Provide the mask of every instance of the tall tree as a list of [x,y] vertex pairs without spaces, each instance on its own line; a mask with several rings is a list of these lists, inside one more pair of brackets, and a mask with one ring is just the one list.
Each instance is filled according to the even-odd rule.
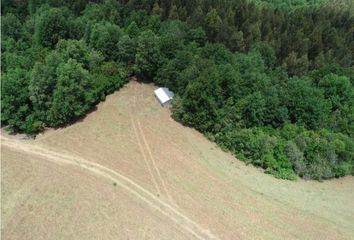
[[52,106],[49,111],[48,119],[51,126],[58,126],[69,122],[73,120],[78,117],[82,116],[88,109],[90,105],[90,92],[92,88],[91,86],[90,77],[89,73],[85,70],[82,67],[77,61],[73,59],[69,59],[66,63],[60,65],[57,70],[58,79],[57,82],[53,97],[53,102]]
[[176,5],[172,5],[171,10],[170,8],[169,19],[174,20],[179,19],[178,10],[177,6]]
[[189,16],[187,20],[191,25],[196,27],[199,26],[204,26],[204,14],[203,10],[199,4],[194,10],[191,16]]
[[3,39],[3,40],[9,37],[10,37],[17,41],[18,40],[21,38],[23,29],[20,20],[14,14],[10,13],[9,13],[4,16],[2,16],[1,27],[1,32]]
[[245,50],[245,45],[244,36],[242,31],[237,31],[239,32],[234,32],[229,40],[229,44],[228,44],[231,48],[231,49],[235,51],[244,52]]
[[141,33],[138,38],[137,45],[137,52],[135,58],[135,67],[136,73],[151,79],[156,75],[156,71],[162,62],[162,57],[159,46],[159,41],[160,43],[159,37],[154,34],[150,29]]
[[136,22],[134,21],[132,21],[127,27],[125,30],[126,32],[129,36],[130,37],[135,38],[139,35],[140,31],[140,30]]
[[41,45],[45,47],[54,48],[57,43],[60,39],[66,39],[70,37],[71,23],[71,14],[67,8],[50,8],[50,9],[42,11],[37,18],[35,22],[35,35],[34,35],[36,43]]
[[33,69],[31,78],[29,82],[29,86],[30,98],[32,102],[37,115],[39,119],[45,122],[47,119],[47,112],[52,105],[53,97],[53,92],[55,88],[57,81],[57,68],[62,61],[61,56],[57,52],[53,52],[48,55],[44,64],[39,62],[36,63]]
[[213,39],[215,38],[221,29],[222,25],[222,21],[216,9],[213,8],[207,13],[206,18],[206,26],[210,37]]
[[18,68],[12,69],[2,76],[1,93],[1,119],[2,123],[8,124],[12,128],[17,131],[26,129],[26,119],[28,115],[32,112],[31,105],[29,98],[28,84],[30,75],[28,71]]
[[153,6],[153,8],[151,12],[151,14],[160,16],[162,15],[162,11],[163,11],[160,7],[158,1],[156,1]]
[[305,55],[300,57],[299,58],[295,52],[291,52],[284,62],[284,66],[287,70],[290,75],[302,75],[307,72],[309,66],[309,62],[307,56],[308,55]]
[[101,23],[97,23],[93,25],[89,39],[89,44],[97,50],[102,52],[108,61],[109,60],[117,60],[118,58],[118,52],[117,45],[123,33],[123,32],[118,25],[112,24],[108,22],[105,22]]

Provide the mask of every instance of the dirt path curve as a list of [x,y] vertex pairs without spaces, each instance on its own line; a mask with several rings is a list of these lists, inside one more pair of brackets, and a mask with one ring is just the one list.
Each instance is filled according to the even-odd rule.
[[12,149],[16,151],[21,151],[33,155],[40,156],[44,160],[50,161],[59,164],[66,164],[81,168],[102,177],[114,182],[119,186],[129,192],[136,197],[147,204],[150,207],[156,210],[171,220],[180,227],[189,233],[197,239],[219,239],[208,230],[204,228],[183,214],[177,209],[157,197],[132,180],[113,170],[96,163],[91,162],[81,158],[62,153],[52,151],[39,146],[37,146],[14,139],[12,139],[1,136],[1,145]]

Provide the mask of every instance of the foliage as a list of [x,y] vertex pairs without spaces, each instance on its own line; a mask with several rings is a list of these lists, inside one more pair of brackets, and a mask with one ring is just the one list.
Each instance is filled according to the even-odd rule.
[[[207,45],[199,51],[193,51],[193,57],[189,56],[182,50],[176,52],[176,58],[169,61],[162,66],[159,73],[155,79],[161,84],[167,85],[177,93],[172,110],[175,119],[195,128],[209,136],[224,148],[234,153],[242,160],[264,168],[266,172],[280,178],[293,179],[298,175],[304,178],[324,179],[342,176],[346,174],[353,174],[353,140],[349,137],[352,133],[351,127],[353,108],[353,86],[347,76],[351,76],[352,72],[339,68],[323,69],[324,73],[314,72],[302,77],[288,77],[282,68],[275,68],[271,63],[274,55],[265,47],[256,48],[247,54],[233,55],[219,45]],[[186,63],[179,62],[179,55],[186,59]],[[182,82],[184,87],[179,87]],[[330,72],[341,74],[340,76]]]
[[9,70],[5,75],[2,76],[1,93],[1,121],[9,126],[16,131],[26,131],[31,134],[36,131],[37,131],[40,126],[40,122],[36,122],[31,120],[32,105],[29,99],[28,83],[29,79],[29,73],[25,70],[18,68]]
[[60,39],[65,39],[70,38],[71,35],[70,30],[72,29],[71,22],[71,15],[70,11],[66,8],[51,8],[49,9],[45,9],[39,13],[37,13],[38,15],[36,18],[35,31],[34,38],[37,44],[41,45],[45,47],[54,48],[57,43]]
[[161,54],[160,49],[158,44],[159,42],[159,37],[154,33],[150,30],[142,32],[139,36],[137,40],[137,50],[135,58],[135,69],[136,73],[150,79],[153,78],[157,70],[161,63]]
[[3,39],[9,37],[14,38],[12,39],[18,40],[21,38],[22,32],[22,24],[18,18],[14,14],[10,13],[9,13],[4,16],[2,16],[1,27],[1,33],[3,37]]
[[62,125],[71,121],[76,118],[81,116],[89,109],[90,97],[90,91],[92,87],[91,85],[90,76],[87,70],[83,69],[81,65],[75,59],[70,59],[65,63],[60,64],[57,69],[57,81],[55,89],[53,93],[53,102],[51,108],[49,109],[48,120],[51,126],[57,126]]
[[52,52],[47,56],[44,64],[39,62],[36,63],[32,71],[32,75],[29,84],[30,99],[36,112],[37,117],[42,121],[46,121],[47,117],[48,109],[51,108],[54,89],[56,88],[57,78],[57,68],[62,62],[61,56],[56,52]]
[[[277,59],[276,64],[280,66],[285,65],[291,75],[304,75],[307,69],[311,70],[333,62],[345,67],[353,66],[353,27],[353,5],[350,1],[340,0],[336,1],[318,0],[255,0],[251,1],[240,0],[225,1],[221,0],[209,1],[189,0],[191,1],[167,1],[159,5],[159,11],[164,19],[185,20],[194,27],[203,27],[210,41],[224,43],[230,50],[244,52],[256,47],[259,43],[264,42],[275,48],[275,52]],[[135,9],[150,11],[159,0],[155,0],[143,5],[135,4]]]
[[201,1],[197,0],[184,1],[129,1],[107,0],[103,1],[31,0],[27,1],[5,1],[2,10],[2,51],[1,122],[14,131],[35,134],[47,127],[58,127],[70,123],[83,116],[96,104],[125,83],[128,76],[135,75],[158,85],[167,86],[176,94],[172,108],[172,116],[182,123],[197,129],[245,162],[258,166],[278,178],[294,179],[298,176],[308,179],[324,179],[354,174],[354,111],[353,30],[353,14],[346,9],[329,4],[322,5],[320,1],[288,1],[266,0]]
[[119,56],[118,57],[119,54],[117,46],[122,35],[123,35],[123,31],[116,25],[112,24],[108,22],[103,22],[105,23],[100,22],[93,25],[88,42],[93,48],[103,53],[107,61],[116,60],[118,60]]
[[327,0],[255,0],[255,3],[260,6],[270,7],[274,7],[287,9],[291,9],[304,7],[308,7],[319,6],[329,1]]

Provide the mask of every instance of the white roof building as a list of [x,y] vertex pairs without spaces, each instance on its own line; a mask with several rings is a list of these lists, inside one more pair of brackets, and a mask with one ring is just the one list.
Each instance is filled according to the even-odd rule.
[[173,92],[169,91],[169,89],[167,88],[159,88],[155,90],[154,93],[155,96],[162,106],[165,106],[169,104],[172,100],[174,95]]

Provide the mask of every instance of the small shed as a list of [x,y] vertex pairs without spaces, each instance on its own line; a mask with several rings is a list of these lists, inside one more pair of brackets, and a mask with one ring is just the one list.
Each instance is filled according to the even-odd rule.
[[159,88],[154,91],[154,94],[157,99],[162,106],[164,107],[171,103],[172,100],[174,95],[173,92],[169,91],[169,89],[164,87],[160,88]]

